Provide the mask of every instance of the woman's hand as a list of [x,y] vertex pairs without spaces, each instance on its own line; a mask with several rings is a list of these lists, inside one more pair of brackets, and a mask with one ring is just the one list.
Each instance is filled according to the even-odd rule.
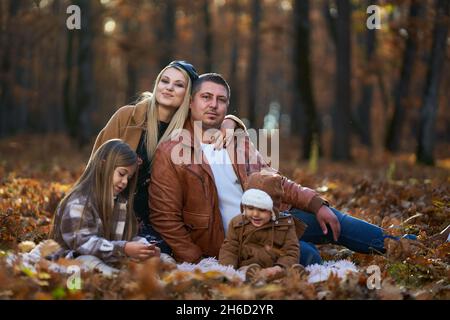
[[160,255],[160,248],[153,244],[145,244],[141,242],[134,241],[130,241],[125,244],[124,251],[127,256],[133,259],[135,259],[139,261],[143,261],[149,258],[154,257],[159,257]]
[[213,136],[214,145],[214,149],[220,150],[224,147],[227,147],[231,142],[233,138],[234,131],[236,127],[236,123],[234,120],[228,119],[224,119],[221,126],[220,131],[217,131]]

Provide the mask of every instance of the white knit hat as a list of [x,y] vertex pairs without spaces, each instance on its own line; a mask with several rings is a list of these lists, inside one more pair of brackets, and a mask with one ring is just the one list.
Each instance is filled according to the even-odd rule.
[[242,205],[251,206],[261,209],[266,210],[273,212],[273,201],[269,194],[261,190],[257,189],[249,189],[244,192],[244,193],[241,201]]

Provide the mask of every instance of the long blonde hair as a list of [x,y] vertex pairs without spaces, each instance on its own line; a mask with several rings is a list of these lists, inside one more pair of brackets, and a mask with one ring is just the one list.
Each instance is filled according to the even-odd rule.
[[[90,159],[83,173],[66,196],[61,201],[57,208],[50,237],[54,238],[58,230],[62,214],[69,200],[71,200],[75,197],[85,197],[86,201],[81,219],[83,219],[84,213],[88,206],[92,206],[92,208],[98,212],[103,225],[103,234],[106,239],[111,240],[114,233],[112,217],[113,215],[113,178],[114,170],[118,167],[127,167],[138,163],[137,154],[126,143],[119,139],[112,139],[103,143]],[[135,173],[128,183],[126,189],[119,194],[127,199],[127,217],[124,235],[126,240],[129,240],[137,234],[137,224],[133,209],[134,192],[136,187],[137,173]]]
[[[168,139],[174,130],[183,128],[185,122],[188,116],[189,112],[190,95],[192,86],[191,80],[186,71],[174,65],[168,65],[157,76],[153,90],[153,94],[146,92],[143,93],[143,98],[148,99],[147,110],[147,125],[146,142],[147,156],[151,164],[155,151],[160,143]],[[182,103],[173,116],[166,131],[158,142],[158,104],[155,93],[163,73],[170,68],[174,68],[180,71],[184,76],[187,83],[187,88]]]

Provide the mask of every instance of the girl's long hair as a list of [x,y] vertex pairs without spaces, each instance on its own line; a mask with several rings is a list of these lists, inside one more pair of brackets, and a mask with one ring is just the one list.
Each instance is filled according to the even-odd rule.
[[[174,130],[183,128],[185,122],[188,116],[189,112],[190,95],[192,86],[191,80],[186,71],[176,66],[166,66],[157,76],[153,90],[153,94],[147,92],[143,92],[141,100],[148,100],[147,111],[147,123],[146,146],[148,158],[151,164],[155,152],[159,144],[160,143],[168,139]],[[184,76],[187,83],[187,88],[182,103],[173,116],[166,131],[158,142],[158,104],[155,93],[163,73],[169,68],[174,68],[180,71]]]
[[[81,219],[83,219],[84,213],[88,206],[97,211],[103,224],[103,234],[106,239],[111,240],[114,233],[112,220],[114,199],[113,198],[113,178],[114,170],[118,167],[125,167],[137,165],[138,160],[137,155],[126,143],[119,139],[113,139],[107,141],[99,147],[89,161],[83,173],[68,193],[61,201],[57,208],[50,237],[54,239],[60,227],[61,217],[68,202],[76,197],[82,197],[86,199],[85,205]],[[127,198],[127,217],[124,234],[124,239],[129,240],[137,234],[137,224],[133,209],[134,192],[136,187],[137,175],[137,171],[127,184],[127,188],[119,195]]]

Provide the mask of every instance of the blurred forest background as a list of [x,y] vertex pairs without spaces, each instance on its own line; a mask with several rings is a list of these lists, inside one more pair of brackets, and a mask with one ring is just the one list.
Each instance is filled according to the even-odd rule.
[[[287,149],[296,158],[309,158],[317,145],[325,157],[335,160],[347,160],[365,156],[368,160],[378,158],[387,151],[415,154],[418,161],[432,165],[437,158],[449,158],[450,116],[450,63],[449,0],[280,0],[56,0],[2,0],[0,4],[0,137],[5,138],[24,134],[43,135],[67,134],[79,145],[92,146],[93,138],[120,106],[134,102],[142,91],[151,91],[157,74],[171,60],[180,59],[192,62],[200,73],[215,71],[224,75],[232,87],[232,100],[229,111],[248,121],[251,128],[280,128],[281,142],[280,150]],[[69,30],[66,25],[68,6],[74,4],[81,8],[82,30]],[[378,5],[381,13],[381,29],[369,30],[365,24],[370,15],[366,11],[369,5]]]

